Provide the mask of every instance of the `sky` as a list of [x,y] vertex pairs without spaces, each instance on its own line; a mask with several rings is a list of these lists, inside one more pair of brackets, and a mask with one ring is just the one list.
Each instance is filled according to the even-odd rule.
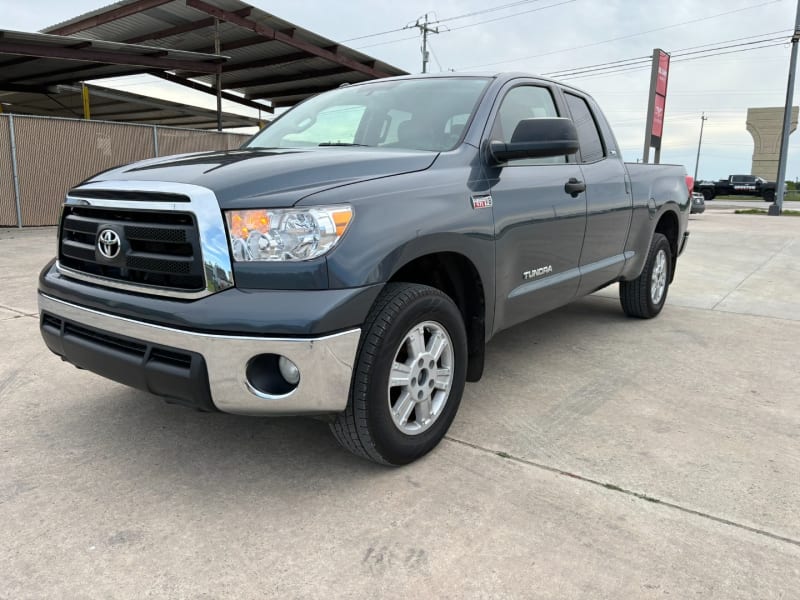
[[[720,179],[734,173],[749,173],[754,144],[745,124],[748,107],[781,107],[785,104],[791,36],[798,4],[796,0],[537,0],[406,0],[400,3],[381,0],[249,0],[258,8],[408,71],[421,71],[420,35],[416,29],[402,29],[427,13],[430,20],[438,20],[440,33],[430,35],[430,71],[519,71],[543,75],[577,68],[650,56],[655,47],[675,54],[671,65],[661,161],[685,165],[691,175],[694,171],[702,113],[706,114],[698,179]],[[605,71],[556,78],[590,92],[597,99],[614,130],[627,161],[642,157],[650,72],[644,61],[607,66]],[[33,32],[108,4],[101,0],[0,0],[1,28]],[[212,107],[215,99],[144,75],[97,82],[124,90]],[[800,132],[791,135],[787,179],[800,179]],[[242,106],[226,103],[225,110],[253,114]],[[800,85],[795,84],[794,105],[800,104]],[[773,40],[765,43],[754,43],[759,39]]]

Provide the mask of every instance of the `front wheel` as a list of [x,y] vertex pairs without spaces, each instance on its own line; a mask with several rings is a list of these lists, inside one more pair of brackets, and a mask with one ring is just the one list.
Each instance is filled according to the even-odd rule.
[[627,316],[642,318],[653,318],[660,313],[665,303],[671,277],[671,250],[668,240],[663,234],[655,233],[651,242],[644,270],[637,278],[631,281],[620,282],[619,289],[619,294],[622,307]]
[[366,320],[359,345],[347,407],[330,426],[340,445],[357,455],[382,464],[399,465],[410,463],[433,449],[445,435],[457,412],[465,384],[467,357],[466,331],[460,311],[449,297],[437,289],[419,284],[391,283],[381,293]]

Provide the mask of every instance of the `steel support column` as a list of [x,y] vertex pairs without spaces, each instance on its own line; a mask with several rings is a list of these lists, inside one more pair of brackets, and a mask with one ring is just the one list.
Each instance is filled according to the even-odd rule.
[[18,165],[16,147],[15,129],[14,120],[14,115],[10,113],[9,118],[10,143],[12,170],[12,176],[14,188],[17,219],[17,224],[18,228],[22,228],[21,201],[19,184]]

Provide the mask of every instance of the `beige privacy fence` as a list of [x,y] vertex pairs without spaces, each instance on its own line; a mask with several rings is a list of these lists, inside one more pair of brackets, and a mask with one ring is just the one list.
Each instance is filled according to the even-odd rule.
[[0,114],[0,226],[37,226],[57,224],[61,206],[67,190],[97,172],[142,159],[196,151],[236,149],[247,139],[246,135],[167,127],[69,119]]

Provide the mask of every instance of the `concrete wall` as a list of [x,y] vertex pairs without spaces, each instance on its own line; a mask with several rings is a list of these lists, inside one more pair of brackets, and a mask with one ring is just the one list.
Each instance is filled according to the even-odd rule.
[[[766,108],[752,108],[748,109],[746,125],[754,140],[754,151],[752,161],[751,174],[772,182],[777,179],[784,111],[784,107],[768,107]],[[795,131],[798,123],[798,108],[793,106],[791,132]]]

